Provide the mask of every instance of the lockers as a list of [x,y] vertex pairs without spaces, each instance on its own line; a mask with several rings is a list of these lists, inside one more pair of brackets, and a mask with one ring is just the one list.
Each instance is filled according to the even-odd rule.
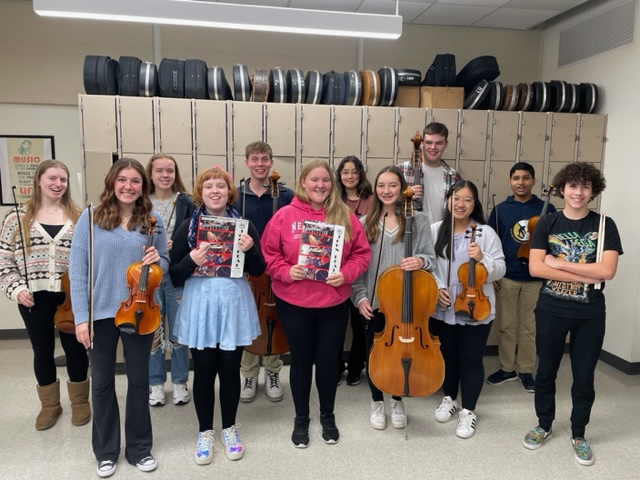
[[444,122],[449,130],[449,145],[443,157],[448,164],[460,170],[463,176],[477,184],[486,212],[490,211],[493,198],[498,204],[509,194],[508,171],[518,161],[527,161],[535,166],[537,181],[534,192],[539,196],[558,170],[568,162],[587,161],[602,167],[606,137],[606,116],[562,113],[507,112],[435,109],[317,105],[80,95],[79,108],[86,175],[86,191],[101,191],[103,174],[113,156],[129,155],[145,164],[153,153],[164,151],[175,156],[186,185],[191,188],[197,172],[214,165],[221,165],[232,173],[236,184],[248,176],[244,151],[247,144],[260,139],[269,143],[274,153],[274,167],[288,186],[293,188],[302,166],[312,158],[326,159],[334,169],[345,155],[356,155],[363,161],[371,182],[382,167],[410,160],[412,147],[411,137],[432,121]]

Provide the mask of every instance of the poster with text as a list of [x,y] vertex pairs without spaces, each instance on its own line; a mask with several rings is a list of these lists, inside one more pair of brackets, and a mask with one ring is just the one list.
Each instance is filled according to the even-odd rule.
[[0,167],[1,201],[3,205],[14,205],[13,190],[15,185],[15,194],[17,202],[21,204],[29,200],[32,194],[33,178],[36,170],[42,161],[54,158],[54,136],[17,136],[8,135],[0,137]]

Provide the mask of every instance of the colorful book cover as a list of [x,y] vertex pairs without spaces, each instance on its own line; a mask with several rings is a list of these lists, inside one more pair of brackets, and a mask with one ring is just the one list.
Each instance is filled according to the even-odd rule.
[[327,223],[305,220],[303,226],[298,260],[298,264],[305,267],[305,279],[321,281],[326,281],[327,277],[340,271],[342,252],[344,241],[344,226],[328,224]]
[[196,244],[196,249],[203,241],[208,244],[205,263],[195,269],[193,276],[222,277],[238,278],[243,276],[245,253],[237,246],[241,234],[248,232],[248,220],[242,219],[202,215],[199,219]]

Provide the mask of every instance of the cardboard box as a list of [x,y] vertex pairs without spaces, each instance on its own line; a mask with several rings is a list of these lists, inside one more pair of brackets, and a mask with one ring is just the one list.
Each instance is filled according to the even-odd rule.
[[422,86],[420,92],[420,108],[437,108],[462,109],[464,104],[464,87],[432,87]]
[[398,92],[394,106],[403,107],[411,107],[418,108],[420,105],[420,86],[398,86]]

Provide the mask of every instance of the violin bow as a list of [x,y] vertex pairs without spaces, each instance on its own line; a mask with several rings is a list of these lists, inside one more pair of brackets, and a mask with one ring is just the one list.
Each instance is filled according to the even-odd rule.
[[[596,261],[597,263],[602,261],[602,257],[604,248],[605,226],[606,220],[606,214],[601,212],[600,216],[598,234],[598,243],[596,251]],[[602,282],[597,282],[594,287],[597,291],[602,289]]]
[[[385,230],[386,218],[389,212],[385,212],[382,225],[380,245],[377,264],[374,278],[374,282],[371,301],[371,305],[373,308],[373,302],[375,298],[376,292],[376,288],[381,260],[381,256],[383,247]],[[364,328],[368,330],[369,322],[368,320]]]
[[[22,222],[20,216],[20,205],[17,201],[16,190],[17,187],[14,184],[12,187],[12,191],[18,224],[18,228],[21,242],[23,258],[24,278],[28,291],[32,293],[30,285],[27,267],[27,257],[22,226]],[[18,267],[18,272],[20,275],[20,271]],[[28,310],[31,311],[31,309]]]
[[89,266],[88,270],[89,286],[88,298],[89,302],[89,327],[90,349],[93,349],[94,327],[94,281],[94,238],[93,234],[94,224],[94,215],[92,203],[89,203],[87,209],[88,209],[89,229],[89,234],[88,238],[89,242],[89,247],[88,251],[89,255]]
[[168,231],[174,215],[176,208],[178,197],[180,194],[180,192],[176,192],[174,200],[172,205],[172,209],[169,216],[167,223],[165,227],[165,231]]

